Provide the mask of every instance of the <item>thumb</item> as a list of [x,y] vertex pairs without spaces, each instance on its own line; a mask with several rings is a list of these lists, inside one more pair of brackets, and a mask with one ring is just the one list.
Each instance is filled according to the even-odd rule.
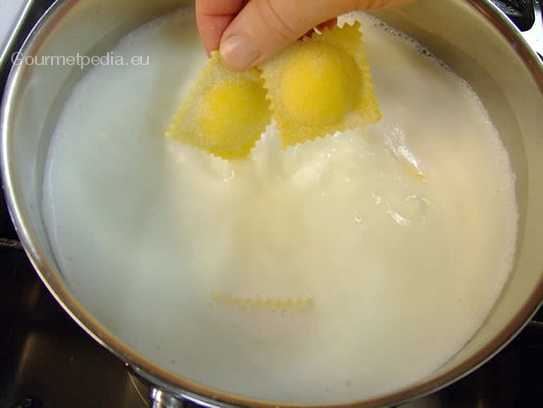
[[410,0],[281,0],[250,0],[226,29],[221,37],[220,52],[224,62],[234,70],[240,71],[249,68],[265,61],[278,53],[301,37],[314,27],[349,11],[376,8],[405,3]]

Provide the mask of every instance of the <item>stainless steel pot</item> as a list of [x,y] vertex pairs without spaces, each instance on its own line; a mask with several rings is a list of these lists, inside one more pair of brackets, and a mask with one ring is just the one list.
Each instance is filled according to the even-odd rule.
[[[520,213],[519,233],[515,268],[497,304],[484,324],[468,344],[450,361],[430,376],[411,386],[371,400],[353,401],[352,405],[364,407],[396,404],[435,391],[476,369],[509,342],[536,310],[543,298],[543,65],[509,21],[490,2],[483,0],[423,0],[406,7],[375,12],[378,17],[419,40],[469,83],[479,94],[508,149],[517,178],[517,191]],[[67,311],[93,338],[128,364],[138,375],[154,384],[151,403],[156,407],[179,406],[182,399],[199,401],[206,406],[271,406],[285,405],[272,401],[257,401],[207,388],[167,371],[134,352],[88,313],[69,290],[53,256],[41,214],[41,189],[45,158],[53,129],[64,101],[83,72],[78,66],[40,66],[23,64],[15,67],[9,79],[2,109],[2,169],[6,199],[19,236],[34,266],[51,292]],[[57,2],[39,23],[22,49],[22,56],[44,56],[103,55],[125,34],[151,19],[180,7],[191,7],[191,2],[176,0],[66,0]]]

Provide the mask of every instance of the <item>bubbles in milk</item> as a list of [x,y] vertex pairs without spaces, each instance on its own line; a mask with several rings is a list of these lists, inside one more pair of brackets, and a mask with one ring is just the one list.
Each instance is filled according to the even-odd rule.
[[205,64],[206,57],[190,15],[177,14],[146,26],[123,40],[114,51],[127,59],[135,55],[149,56],[149,66],[95,66],[72,93],[58,123],[50,149],[44,183],[44,216],[57,260],[72,290],[85,307],[104,325],[136,351],[177,374],[220,390],[281,403],[328,404],[364,399],[417,382],[441,366],[467,342],[489,313],[512,267],[517,215],[513,176],[506,151],[480,102],[469,87],[416,43],[379,22],[359,13],[383,121],[364,130],[348,131],[282,150],[272,123],[247,160],[228,163],[163,137],[173,116]]

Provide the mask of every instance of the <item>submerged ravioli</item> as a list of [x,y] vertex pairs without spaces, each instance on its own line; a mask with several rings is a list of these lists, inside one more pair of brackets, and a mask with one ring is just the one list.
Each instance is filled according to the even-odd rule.
[[278,299],[254,297],[238,297],[216,292],[212,292],[212,301],[222,305],[235,306],[241,306],[257,308],[293,308],[313,305],[313,299],[309,296],[303,297]]
[[289,146],[339,131],[363,126],[380,121],[381,115],[371,81],[371,75],[361,39],[360,23],[325,30],[321,35],[316,34],[293,45],[282,54],[262,66],[262,74],[274,119],[276,120],[283,146]]
[[189,96],[181,107],[166,135],[189,145],[196,147],[225,159],[239,159],[247,156],[265,129],[271,118],[269,103],[266,99],[262,81],[257,72],[253,70],[242,73],[232,72],[225,67],[221,61],[218,53],[214,52]]

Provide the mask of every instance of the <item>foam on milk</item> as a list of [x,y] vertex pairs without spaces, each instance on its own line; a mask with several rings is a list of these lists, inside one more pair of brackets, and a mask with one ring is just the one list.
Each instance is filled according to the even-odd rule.
[[[367,16],[359,15],[384,121],[363,131],[348,131],[283,150],[271,125],[248,159],[230,164],[162,136],[207,59],[189,16],[177,15],[153,23],[128,36],[114,51],[128,60],[132,56],[149,55],[150,66],[94,67],[73,92],[60,119],[51,144],[44,183],[44,217],[60,267],[78,299],[101,322],[135,350],[176,373],[218,389],[257,398],[294,403],[340,403],[368,397],[414,383],[441,366],[467,342],[486,317],[506,281],[513,262],[517,215],[513,176],[506,151],[480,102],[467,85],[415,44]],[[214,292],[231,299],[312,299],[312,303],[294,307],[215,300]]]

